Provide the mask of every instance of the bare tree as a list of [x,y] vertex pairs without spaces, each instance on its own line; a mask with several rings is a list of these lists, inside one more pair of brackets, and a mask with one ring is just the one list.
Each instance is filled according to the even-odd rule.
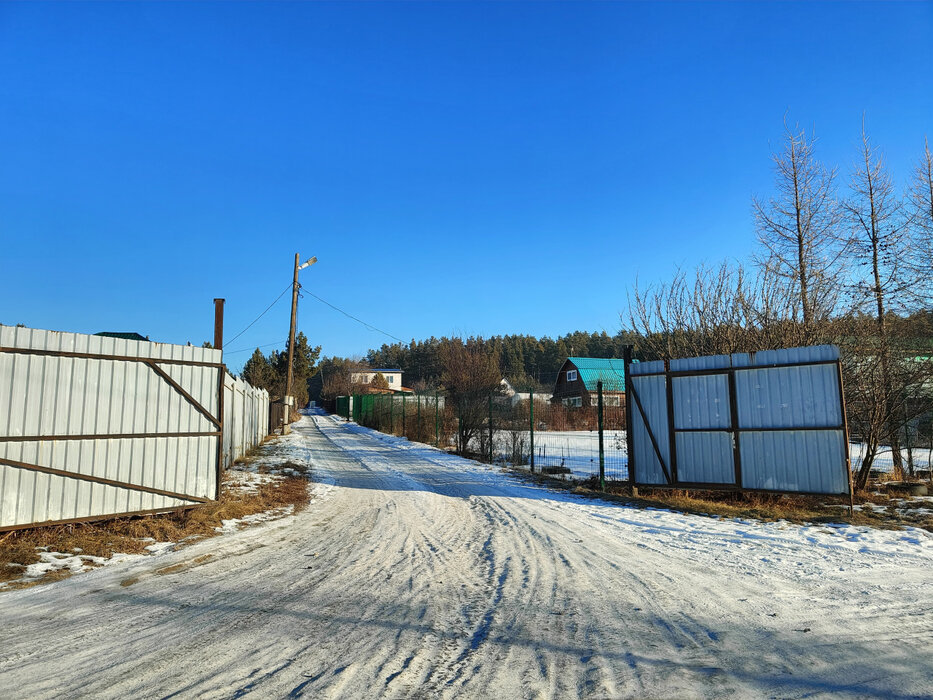
[[[871,420],[870,433],[889,442],[893,454],[895,478],[904,478],[898,433],[905,387],[898,379],[898,362],[887,319],[889,313],[903,307],[904,295],[910,284],[907,262],[912,252],[909,221],[901,201],[897,198],[893,182],[885,166],[883,155],[870,141],[863,121],[859,159],[855,167],[850,185],[851,195],[843,205],[852,231],[849,246],[856,268],[852,297],[855,311],[868,312],[874,321],[874,331],[869,337],[862,336],[854,353],[854,362],[862,369],[856,372],[857,382],[873,387],[877,403],[868,410]],[[869,451],[860,468],[857,477],[857,486],[863,489],[875,454]]]
[[909,190],[908,204],[915,236],[915,247],[912,261],[915,272],[914,276],[917,283],[913,290],[919,306],[925,308],[933,307],[933,153],[930,149],[929,142],[925,140],[924,151],[916,167]]
[[829,317],[837,305],[840,273],[841,253],[837,231],[840,220],[840,211],[835,196],[835,170],[824,167],[815,157],[815,139],[797,125],[792,130],[785,121],[784,145],[781,151],[772,153],[777,194],[766,202],[756,198],[752,200],[758,238],[766,252],[757,262],[782,279],[799,301],[794,305],[795,319],[802,321],[804,338],[811,343],[818,322]]
[[769,265],[760,265],[757,275],[752,275],[741,265],[724,261],[714,267],[702,265],[691,272],[678,270],[670,282],[643,288],[637,284],[629,297],[628,319],[622,321],[638,335],[637,348],[646,359],[658,359],[753,351],[802,343],[801,325],[791,320],[794,297],[788,294],[788,288]]
[[325,400],[331,400],[339,396],[348,396],[353,394],[368,393],[368,385],[353,382],[352,378],[354,374],[358,375],[366,372],[369,368],[358,358],[350,359],[334,357],[321,360],[321,372],[323,376],[321,397]]
[[482,339],[471,338],[464,343],[461,339],[448,340],[439,347],[439,358],[443,369],[441,380],[459,419],[457,451],[462,454],[468,451],[472,439],[476,437],[486,421],[489,397],[500,392],[501,373],[499,367],[499,356],[497,352],[484,349]]

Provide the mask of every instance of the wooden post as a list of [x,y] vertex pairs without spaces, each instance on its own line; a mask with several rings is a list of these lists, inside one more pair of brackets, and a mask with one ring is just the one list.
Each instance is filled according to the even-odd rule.
[[292,389],[294,349],[296,325],[298,290],[298,281],[299,253],[295,253],[294,265],[291,314],[290,321],[289,342],[285,394],[285,407],[282,431],[283,435],[289,433],[290,409],[287,398],[291,396]]
[[214,349],[223,350],[223,335],[224,313],[224,307],[225,299],[221,298],[214,298],[215,309],[214,328],[214,338],[213,345]]

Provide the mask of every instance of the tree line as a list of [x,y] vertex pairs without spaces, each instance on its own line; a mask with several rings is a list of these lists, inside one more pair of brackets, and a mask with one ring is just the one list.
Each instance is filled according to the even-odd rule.
[[[574,331],[555,339],[524,334],[500,335],[465,339],[469,346],[496,358],[501,378],[507,378],[517,390],[543,390],[550,389],[563,362],[570,356],[580,356],[605,358],[620,357],[624,346],[634,341],[632,334],[624,331],[611,335],[605,332]],[[403,370],[406,383],[415,388],[439,386],[446,367],[444,359],[450,356],[451,348],[464,339],[445,337],[383,345],[378,349],[371,349],[362,361],[370,367],[399,368]]]
[[[283,351],[273,350],[266,356],[258,347],[244,365],[240,376],[254,387],[267,390],[272,400],[279,400],[284,396],[287,379],[287,373],[289,342],[287,340]],[[293,387],[292,391],[296,398],[296,406],[307,406],[309,399],[309,380],[319,371],[318,362],[322,346],[311,347],[304,333],[298,332],[295,339],[295,350],[293,358]]]

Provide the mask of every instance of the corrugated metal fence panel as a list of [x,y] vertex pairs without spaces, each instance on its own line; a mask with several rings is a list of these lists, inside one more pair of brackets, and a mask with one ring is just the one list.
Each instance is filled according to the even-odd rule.
[[7,528],[49,522],[55,522],[159,510],[167,510],[193,504],[191,501],[135,491],[22,469],[0,464],[0,491],[2,498],[0,505],[0,527]]
[[741,433],[743,488],[835,494],[848,493],[848,477],[841,465],[845,465],[845,447],[842,431],[781,431]]
[[[729,398],[728,376],[723,374],[673,377],[674,422],[675,430],[728,429],[731,425],[731,408]],[[684,482],[713,483],[719,484],[734,483],[735,477],[732,435],[724,432],[692,432],[688,433],[675,433],[678,480]],[[698,370],[717,369],[729,366],[730,356],[721,355],[708,357],[671,361],[671,370]]]
[[728,432],[697,432],[693,433],[676,433],[677,468],[678,480],[684,482],[723,484],[735,483],[735,477],[732,435]]
[[[670,465],[670,450],[668,434],[666,387],[665,377],[656,375],[650,376],[638,376],[630,374],[630,382],[637,393],[665,465]],[[646,484],[667,484],[666,480],[640,410],[635,407],[632,411],[632,425],[634,440],[634,460],[638,467],[638,482]],[[657,363],[639,363],[644,366]],[[660,369],[663,371],[663,362]]]
[[728,377],[724,374],[673,377],[674,420],[675,429],[729,428],[731,420],[728,384]]
[[703,370],[727,368],[731,366],[731,357],[728,355],[714,355],[688,358],[676,359],[670,361],[670,369],[673,371],[680,371]]
[[[0,437],[64,436],[54,441],[21,440],[0,442],[0,458],[7,460],[203,498],[214,497],[217,439],[209,436],[167,438],[67,439],[72,436],[216,431],[215,427],[149,366],[139,361],[5,352],[0,353],[0,392],[7,404],[0,419]],[[5,465],[0,468],[0,528],[51,520],[66,520],[145,510],[164,509],[190,503],[182,499]],[[0,326],[0,347],[143,358],[156,361],[157,366],[182,385],[207,411],[216,413],[218,368],[171,364],[163,361],[220,362],[220,352],[208,349],[79,334]]]
[[819,345],[794,348],[762,351],[755,353],[739,353],[732,355],[732,364],[736,367],[741,367],[790,364],[808,362],[832,362],[838,360],[840,356],[838,347],[833,345]]
[[759,369],[737,370],[735,375],[739,428],[776,428],[839,427],[842,422],[842,410],[839,394],[837,369],[835,365],[810,365]]
[[[743,488],[837,494],[848,492],[841,392],[836,362],[839,358],[838,347],[829,345],[674,360],[670,361],[671,371],[724,370],[721,374],[672,377],[673,414],[679,483],[735,484],[733,429],[738,428]],[[664,372],[663,362],[631,364],[632,381],[646,410],[651,428],[665,458],[668,432],[664,375],[635,378],[640,374]],[[633,452],[637,483],[648,484],[664,483],[648,433],[638,412],[633,410]],[[737,426],[732,425],[729,386],[729,369],[734,367]]]
[[640,375],[657,373],[664,371],[664,365],[663,361],[651,361],[647,362],[636,362],[631,364],[629,370],[630,375]]
[[228,467],[256,446],[261,444],[267,433],[269,422],[270,399],[267,392],[253,387],[244,380],[226,374],[224,383],[225,393],[224,404],[225,408],[224,437],[224,466]]
[[[223,359],[219,350],[79,334],[0,326],[0,347],[95,355],[91,357],[0,352],[0,393],[6,404],[0,416],[0,437],[59,437],[54,440],[16,440],[0,442],[0,459],[128,484],[117,486],[5,464],[0,466],[0,528],[52,521],[70,520],[178,507],[213,498],[216,492],[217,436],[178,436],[174,433],[214,433],[219,429],[144,361],[109,359],[105,356],[150,359],[210,414],[216,417],[219,406],[219,366],[176,364],[171,361],[219,364]],[[224,433],[224,461],[228,463],[264,439],[268,422],[269,394],[227,376],[226,389],[236,386],[237,392],[224,405],[230,429]],[[135,489],[130,486],[169,492],[183,497],[174,497]],[[126,435],[121,438],[87,438],[94,435]],[[152,437],[132,436],[162,432],[171,436]]]

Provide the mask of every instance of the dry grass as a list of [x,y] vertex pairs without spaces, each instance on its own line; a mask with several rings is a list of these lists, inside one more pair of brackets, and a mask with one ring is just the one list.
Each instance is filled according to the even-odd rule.
[[[929,501],[915,501],[875,494],[862,494],[856,498],[856,505],[864,506],[850,516],[848,510],[848,499],[776,494],[689,491],[639,488],[639,498],[633,498],[627,484],[607,484],[607,492],[600,492],[596,478],[580,484],[537,474],[531,476],[525,470],[509,470],[514,474],[554,487],[571,491],[581,495],[644,507],[662,508],[685,513],[724,518],[755,519],[763,521],[782,520],[797,523],[845,523],[891,529],[918,527],[933,532],[933,504]],[[876,507],[867,509],[868,503]]]
[[[77,524],[52,526],[10,532],[0,535],[0,582],[13,581],[20,578],[26,566],[40,561],[39,550],[68,553],[107,558],[118,552],[134,554],[146,552],[145,547],[154,542],[182,542],[214,536],[224,520],[237,519],[291,505],[296,513],[308,504],[308,479],[304,476],[282,477],[258,486],[253,493],[244,493],[240,483],[243,477],[233,470],[224,473],[220,499],[178,512]],[[66,570],[57,570],[37,579],[12,583],[9,587],[19,587],[64,578],[71,574]],[[288,465],[303,472],[301,465]]]

